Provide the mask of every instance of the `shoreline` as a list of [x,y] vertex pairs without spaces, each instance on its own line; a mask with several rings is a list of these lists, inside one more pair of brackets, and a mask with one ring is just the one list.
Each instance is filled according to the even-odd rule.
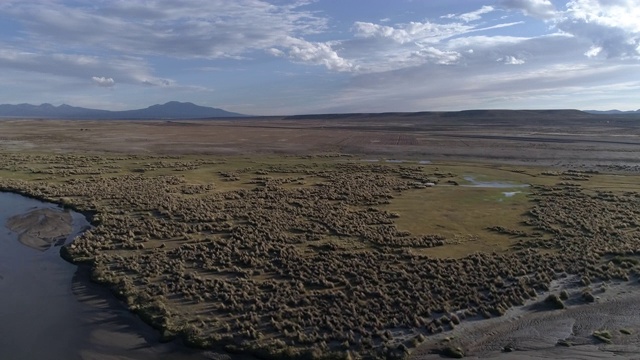
[[114,357],[125,360],[151,360],[155,359],[168,360],[175,359],[179,360],[236,359],[228,354],[189,347],[178,338],[168,342],[162,342],[160,333],[150,325],[145,322],[136,314],[130,311],[122,301],[116,297],[109,287],[92,281],[90,265],[86,264],[79,264],[73,277],[72,290],[73,294],[79,302],[88,324],[99,324],[99,327],[88,334],[87,348],[80,350],[81,358],[102,359],[110,359]]

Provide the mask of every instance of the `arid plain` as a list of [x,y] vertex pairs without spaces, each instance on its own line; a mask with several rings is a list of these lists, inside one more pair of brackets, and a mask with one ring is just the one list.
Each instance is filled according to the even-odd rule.
[[456,113],[367,114],[222,120],[140,121],[44,120],[0,119],[0,189],[66,205],[89,215],[94,226],[61,251],[64,258],[87,267],[92,280],[112,289],[127,307],[157,329],[161,341],[181,340],[192,346],[270,358],[415,358],[510,355],[573,358],[617,355],[637,356],[640,328],[637,316],[621,314],[637,308],[640,264],[640,125],[638,117],[592,115],[574,111],[472,111]]

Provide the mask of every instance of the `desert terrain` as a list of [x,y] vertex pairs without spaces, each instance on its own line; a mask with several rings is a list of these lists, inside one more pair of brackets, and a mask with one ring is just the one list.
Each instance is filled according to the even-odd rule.
[[404,155],[422,156],[427,160],[441,159],[468,160],[481,159],[492,162],[509,163],[536,163],[548,165],[594,165],[611,163],[637,165],[636,149],[640,132],[637,125],[638,116],[593,115],[577,111],[548,110],[532,111],[488,111],[479,110],[454,113],[411,113],[322,115],[259,118],[194,120],[190,121],[44,120],[4,119],[0,121],[0,144],[4,149],[63,152],[102,153],[108,152],[165,155],[209,154],[226,155],[261,154],[295,154],[341,153],[362,155],[378,154],[390,157]]
[[583,358],[612,355],[636,356],[640,322],[634,314],[640,294],[637,287],[640,264],[640,118],[589,114],[573,111],[472,111],[456,113],[370,114],[221,120],[147,121],[42,120],[0,119],[0,190],[53,202],[86,214],[94,226],[61,250],[63,258],[87,267],[91,280],[111,290],[125,306],[155,328],[161,341],[182,341],[191,346],[270,358],[368,358],[497,357],[502,356]]

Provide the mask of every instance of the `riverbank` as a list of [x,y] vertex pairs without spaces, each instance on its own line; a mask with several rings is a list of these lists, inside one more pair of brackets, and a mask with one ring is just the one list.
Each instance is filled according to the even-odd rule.
[[82,343],[72,344],[77,350],[78,358],[87,359],[106,360],[110,359],[135,360],[207,360],[215,359],[223,360],[240,359],[227,354],[188,348],[178,340],[162,344],[158,331],[142,321],[138,316],[128,310],[124,304],[113,295],[109,289],[92,281],[90,275],[90,267],[86,265],[79,265],[74,275],[71,287],[73,293],[79,304],[78,309],[80,316],[83,320],[82,330],[86,333],[86,340]]

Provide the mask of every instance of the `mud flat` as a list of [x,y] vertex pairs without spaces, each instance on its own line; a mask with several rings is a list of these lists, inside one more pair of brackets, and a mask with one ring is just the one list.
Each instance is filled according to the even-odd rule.
[[53,245],[63,245],[69,235],[72,231],[73,221],[72,215],[68,212],[54,210],[49,208],[32,210],[26,213],[17,215],[10,218],[7,221],[6,227],[10,230],[18,234],[18,240],[23,244],[37,250],[44,251],[48,249]]
[[[425,344],[416,350],[409,358],[413,360],[441,359],[445,357],[456,357],[452,351],[446,356],[446,349],[452,349],[470,359],[637,359],[640,354],[640,285],[636,282],[626,282],[602,283],[592,286],[597,289],[594,302],[586,304],[579,291],[575,287],[577,280],[568,289],[569,297],[566,301],[566,309],[556,309],[545,301],[546,294],[528,302],[526,306],[509,309],[503,317],[480,321],[468,321],[452,331],[429,337]],[[561,287],[557,282],[552,291],[559,291]]]
[[576,111],[491,111],[487,110],[451,113],[359,114],[323,115],[225,120],[179,121],[120,121],[3,119],[0,123],[0,147],[14,151],[69,152],[102,153],[106,152],[175,155],[200,154],[236,155],[255,154],[315,154],[325,152],[337,152],[360,155],[364,158],[411,159],[480,161],[496,163],[552,165],[591,167],[606,164],[639,171],[635,153],[640,145],[640,130],[637,117],[625,117],[587,114]]

